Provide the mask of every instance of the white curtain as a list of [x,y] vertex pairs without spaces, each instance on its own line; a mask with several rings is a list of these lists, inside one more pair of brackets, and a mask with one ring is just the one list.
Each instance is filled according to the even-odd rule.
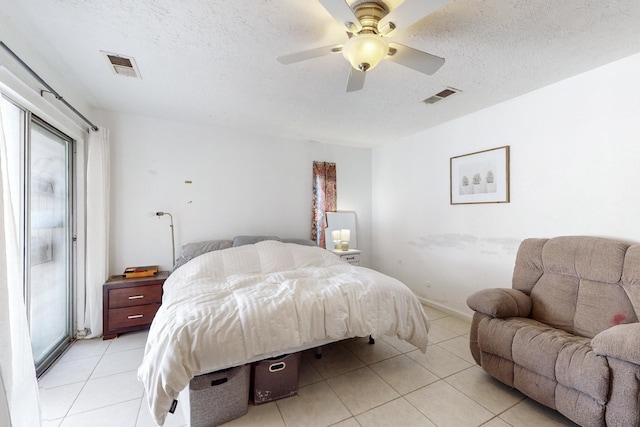
[[102,286],[108,277],[109,206],[110,178],[109,129],[101,128],[97,131],[90,131],[87,145],[86,216],[86,288],[85,327],[89,329],[87,338],[102,336]]
[[2,118],[2,102],[0,102],[0,200],[2,204],[0,211],[0,426],[27,427],[40,426],[39,393],[31,347],[22,288],[22,278],[18,248],[18,237],[9,184],[7,145]]

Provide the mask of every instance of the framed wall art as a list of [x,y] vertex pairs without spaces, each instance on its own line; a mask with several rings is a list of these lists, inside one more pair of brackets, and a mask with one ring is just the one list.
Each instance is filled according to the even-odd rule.
[[498,203],[509,203],[509,146],[504,146],[477,152],[471,153],[450,158],[450,204]]

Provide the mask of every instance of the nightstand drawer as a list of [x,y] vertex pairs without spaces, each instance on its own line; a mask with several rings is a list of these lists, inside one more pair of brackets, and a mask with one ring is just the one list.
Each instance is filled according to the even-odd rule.
[[109,309],[143,305],[157,303],[161,303],[162,299],[162,284],[158,284],[156,285],[138,286],[111,290],[109,294]]
[[360,255],[358,254],[352,254],[350,255],[342,255],[341,258],[342,259],[353,265],[359,265],[360,263]]
[[158,304],[150,304],[131,307],[111,309],[109,311],[109,329],[115,329],[126,328],[136,326],[151,324],[152,321],[161,304],[157,303]]
[[360,266],[361,251],[357,249],[339,250],[334,249],[330,251],[343,260],[352,265]]

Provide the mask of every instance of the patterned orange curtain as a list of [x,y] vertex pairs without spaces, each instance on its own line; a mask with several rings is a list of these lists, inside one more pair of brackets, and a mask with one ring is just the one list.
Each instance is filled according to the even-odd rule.
[[325,248],[325,240],[326,212],[335,212],[337,208],[336,177],[336,163],[321,162],[313,161],[313,193],[312,216],[312,224],[311,239],[315,241],[318,246]]

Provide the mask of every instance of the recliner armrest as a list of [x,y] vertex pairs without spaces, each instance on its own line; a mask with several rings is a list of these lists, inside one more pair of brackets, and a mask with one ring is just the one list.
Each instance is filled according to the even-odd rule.
[[530,297],[521,291],[509,288],[493,288],[478,291],[467,298],[467,304],[472,310],[494,317],[500,318],[517,317],[529,317],[532,307],[532,302]]
[[622,324],[614,326],[603,331],[598,334],[592,339],[591,344],[593,351],[598,355],[610,357],[640,365],[640,323],[631,323],[627,324]]

